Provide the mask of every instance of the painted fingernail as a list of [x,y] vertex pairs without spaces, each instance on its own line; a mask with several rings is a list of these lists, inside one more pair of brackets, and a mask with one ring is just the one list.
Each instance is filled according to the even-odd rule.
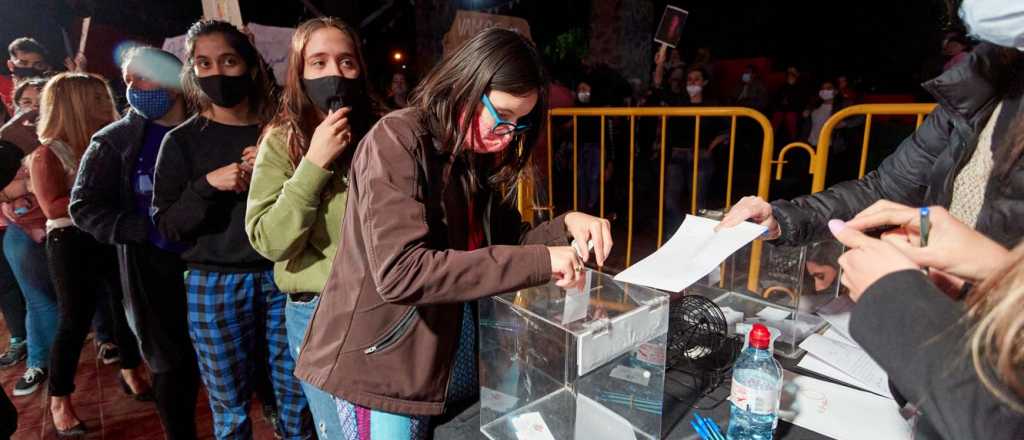
[[846,225],[844,221],[836,219],[833,219],[828,222],[828,226],[830,230],[833,234],[837,234],[844,229]]

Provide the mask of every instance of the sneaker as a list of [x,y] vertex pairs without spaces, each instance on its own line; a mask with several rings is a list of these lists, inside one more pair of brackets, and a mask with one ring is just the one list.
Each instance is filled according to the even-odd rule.
[[98,355],[104,365],[109,365],[115,363],[120,362],[120,352],[118,346],[112,343],[104,343],[99,346],[99,351]]
[[27,341],[21,341],[17,342],[12,342],[5,353],[0,354],[0,369],[4,369],[9,368],[26,359],[27,355]]
[[16,384],[13,391],[13,396],[25,396],[34,393],[47,378],[47,371],[44,369],[32,367],[27,368],[21,379]]

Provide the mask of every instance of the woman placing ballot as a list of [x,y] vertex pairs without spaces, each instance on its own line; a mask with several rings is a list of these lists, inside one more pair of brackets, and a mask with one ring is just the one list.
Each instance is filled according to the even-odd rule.
[[[412,96],[411,107],[386,115],[368,132],[356,150],[349,173],[349,192],[337,255],[301,349],[295,376],[336,396],[340,419],[347,438],[417,439],[430,437],[430,419],[477,394],[475,300],[552,281],[563,287],[582,279],[583,265],[591,256],[586,243],[593,241],[595,262],[602,266],[612,247],[609,221],[579,213],[569,213],[531,229],[523,223],[509,196],[528,158],[546,111],[547,82],[536,47],[515,32],[493,27],[478,34],[430,72]],[[576,250],[566,244],[569,236],[577,241]]]
[[[840,259],[843,283],[850,288],[850,298],[857,302],[849,324],[852,336],[888,374],[893,388],[920,409],[915,438],[968,439],[1024,439],[1024,313],[1024,245],[1018,245],[1012,252],[960,222],[939,206],[929,208],[930,233],[924,233],[919,209],[881,201],[847,223],[834,219],[828,225],[836,237],[850,249]],[[920,270],[928,266],[933,277],[981,283],[968,293],[963,305],[948,297]],[[877,240],[859,231],[892,224],[901,227]],[[921,247],[922,235],[929,235],[928,247]]]

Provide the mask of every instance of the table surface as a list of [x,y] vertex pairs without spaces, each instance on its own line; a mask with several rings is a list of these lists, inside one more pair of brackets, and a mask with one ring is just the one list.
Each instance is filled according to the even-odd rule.
[[[686,374],[673,369],[665,373],[668,378],[665,382],[665,395],[662,428],[665,440],[691,440],[700,438],[689,424],[695,407],[703,416],[712,418],[725,431],[729,417],[729,406],[726,400],[730,392],[728,380],[694,404],[692,399],[679,398],[686,395],[686,388],[679,382],[670,378]],[[436,428],[434,438],[438,440],[468,440],[487,439],[480,431],[479,412],[479,402],[454,415],[451,419]],[[780,420],[775,433],[775,439],[788,440],[819,440],[832,438]],[[832,379],[811,373],[796,367],[797,360],[778,358],[784,368],[805,375],[845,385]]]

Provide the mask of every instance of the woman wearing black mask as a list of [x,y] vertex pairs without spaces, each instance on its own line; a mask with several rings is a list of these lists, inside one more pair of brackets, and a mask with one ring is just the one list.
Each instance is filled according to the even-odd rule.
[[[340,241],[340,229],[348,191],[346,179],[351,153],[377,114],[369,106],[366,69],[357,34],[348,24],[334,18],[315,18],[298,26],[292,40],[288,72],[281,108],[262,136],[251,183],[246,214],[246,230],[254,248],[275,263],[275,279],[281,291],[290,295],[285,309],[289,347],[294,351],[298,351],[330,271],[331,264]],[[302,383],[320,439],[343,438],[335,403],[330,395],[311,385]]]
[[[285,299],[273,281],[272,264],[253,249],[244,231],[244,215],[251,168],[261,125],[270,120],[276,100],[276,90],[267,67],[248,38],[228,22],[200,21],[189,29],[186,45],[187,61],[181,75],[185,93],[199,112],[166,135],[156,162],[153,203],[158,230],[164,237],[188,245],[182,256],[189,270],[186,283],[189,327],[202,377],[208,391],[217,438],[252,438],[252,429],[248,414],[257,362],[268,362],[279,410],[278,431],[286,438],[307,438],[313,433],[304,414],[307,405],[299,383],[292,374],[294,361],[287,347],[284,314]],[[265,352],[268,359],[258,358]]]
[[179,255],[184,246],[166,239],[157,230],[150,216],[153,171],[160,145],[166,133],[184,121],[188,114],[178,77],[182,64],[174,55],[152,47],[140,47],[128,51],[121,62],[130,109],[125,116],[96,133],[83,157],[71,196],[69,210],[74,223],[101,242],[118,246],[119,270],[125,295],[124,304],[152,375],[156,404],[167,439],[196,439],[195,405],[198,389],[198,374],[194,352],[188,332],[184,281],[182,277],[184,266]]

